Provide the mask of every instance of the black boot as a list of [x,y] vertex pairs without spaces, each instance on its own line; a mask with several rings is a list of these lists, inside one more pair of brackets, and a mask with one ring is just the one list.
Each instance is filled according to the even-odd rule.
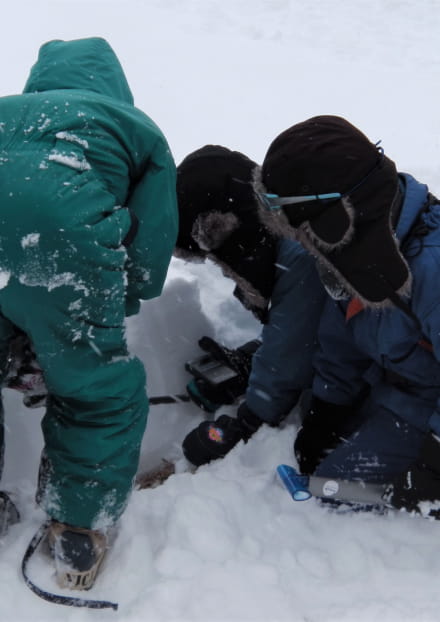
[[106,535],[99,531],[73,527],[69,525],[53,521],[49,527],[48,536],[49,547],[55,563],[57,583],[62,587],[78,590],[86,590],[92,587],[96,578],[99,568],[109,544]]
[[407,471],[397,476],[385,494],[385,498],[393,507],[440,520],[440,439],[432,433],[428,433],[424,441],[417,458]]

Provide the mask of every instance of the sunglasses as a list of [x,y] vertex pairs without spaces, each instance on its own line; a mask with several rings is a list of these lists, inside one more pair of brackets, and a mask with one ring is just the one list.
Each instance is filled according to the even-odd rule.
[[284,206],[316,201],[320,201],[325,202],[334,200],[338,200],[343,196],[339,193],[329,193],[313,195],[293,196],[281,197],[277,194],[265,193],[258,193],[258,197],[265,207],[270,210],[282,208]]

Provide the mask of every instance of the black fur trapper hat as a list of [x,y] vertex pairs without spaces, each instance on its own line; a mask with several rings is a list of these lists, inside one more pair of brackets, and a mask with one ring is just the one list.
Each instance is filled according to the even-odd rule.
[[177,169],[177,191],[179,211],[179,230],[176,246],[176,254],[185,258],[186,253],[203,258],[207,252],[219,247],[223,241],[237,225],[238,213],[243,211],[249,203],[254,202],[251,182],[256,163],[240,152],[230,150],[225,147],[216,145],[207,145],[187,155]]
[[260,220],[258,202],[253,191],[253,181],[258,165],[242,153],[217,145],[207,145],[188,155],[177,168],[177,192],[179,215],[179,231],[174,254],[178,258],[191,261],[203,261],[208,258],[218,265],[226,276],[234,280],[237,285],[235,293],[245,307],[250,308],[262,322],[267,310],[273,286],[275,271],[275,244],[274,237]]
[[279,135],[271,144],[264,159],[260,176],[253,185],[257,194],[263,199],[267,193],[284,197],[297,197],[336,194],[337,198],[312,200],[270,208],[260,200],[261,217],[273,231],[288,232],[315,256],[320,264],[330,271],[349,294],[360,299],[366,307],[388,307],[397,298],[409,295],[411,287],[411,274],[407,263],[399,249],[399,243],[394,234],[392,219],[401,202],[398,174],[394,163],[384,155],[382,149],[370,141],[365,135],[343,118],[329,115],[315,117],[293,126]]

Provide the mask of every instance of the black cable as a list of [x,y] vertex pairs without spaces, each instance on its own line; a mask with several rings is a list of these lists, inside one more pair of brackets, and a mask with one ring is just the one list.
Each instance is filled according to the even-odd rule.
[[149,402],[151,405],[164,404],[172,403],[189,402],[191,398],[186,394],[178,394],[174,395],[169,395],[149,397]]

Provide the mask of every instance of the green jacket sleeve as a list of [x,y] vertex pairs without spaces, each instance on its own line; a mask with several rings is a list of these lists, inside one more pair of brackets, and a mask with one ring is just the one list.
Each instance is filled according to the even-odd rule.
[[176,173],[174,161],[165,139],[161,137],[156,143],[141,177],[136,184],[126,206],[137,216],[139,227],[134,240],[128,248],[127,274],[126,315],[132,315],[139,310],[139,299],[151,299],[161,294],[178,233],[178,217],[176,193]]

